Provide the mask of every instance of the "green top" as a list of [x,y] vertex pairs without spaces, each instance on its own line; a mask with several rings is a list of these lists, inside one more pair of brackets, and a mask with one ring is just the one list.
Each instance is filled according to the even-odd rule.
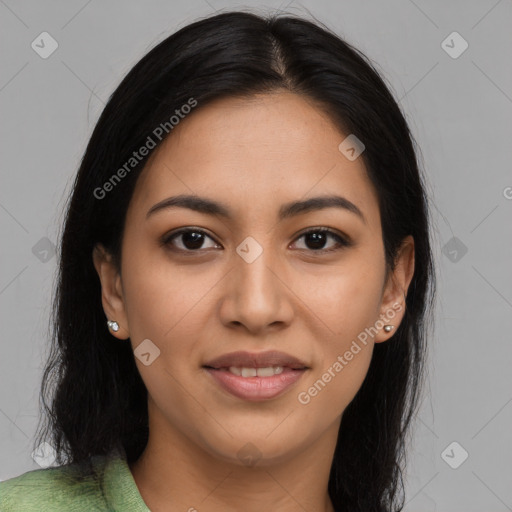
[[121,452],[113,452],[107,456],[94,456],[85,464],[69,464],[50,468],[33,470],[0,483],[0,512],[39,512],[43,510],[55,512],[83,512],[117,511],[128,512],[150,512],[139,492],[128,465],[125,454]]

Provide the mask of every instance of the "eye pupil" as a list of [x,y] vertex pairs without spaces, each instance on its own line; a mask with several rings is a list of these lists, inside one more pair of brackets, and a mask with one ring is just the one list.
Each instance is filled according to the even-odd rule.
[[201,247],[203,243],[203,239],[204,235],[201,233],[193,231],[189,231],[182,234],[183,244],[189,249],[197,249]]
[[313,246],[312,248],[315,249],[321,249],[325,244],[326,234],[322,232],[312,232],[305,235],[306,243],[307,246],[311,248],[309,243],[312,242]]

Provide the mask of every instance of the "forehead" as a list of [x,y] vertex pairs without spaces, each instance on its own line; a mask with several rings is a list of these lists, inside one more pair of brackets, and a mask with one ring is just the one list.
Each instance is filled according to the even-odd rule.
[[254,208],[275,215],[280,204],[309,197],[335,193],[343,196],[359,206],[369,220],[380,222],[376,192],[367,175],[362,157],[350,162],[337,148],[346,137],[318,107],[304,97],[286,91],[247,98],[223,98],[203,106],[199,105],[175,127],[165,141],[155,150],[139,177],[130,208],[143,211],[144,216],[152,205],[172,195],[191,194],[210,198],[228,205],[240,217]]

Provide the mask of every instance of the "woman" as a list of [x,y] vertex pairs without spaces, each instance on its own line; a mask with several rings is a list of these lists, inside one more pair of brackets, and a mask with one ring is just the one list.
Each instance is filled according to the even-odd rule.
[[42,424],[36,444],[46,441],[54,448],[60,466],[32,471],[0,484],[1,510],[246,511],[401,511],[404,502],[402,476],[406,434],[418,401],[424,366],[427,317],[432,309],[434,286],[427,201],[408,124],[382,79],[362,54],[322,26],[299,18],[228,12],[195,22],[160,43],[133,68],[112,95],[93,132],[74,184],[61,243],[60,272],[55,301],[53,350],[44,375],[42,393],[48,421]]

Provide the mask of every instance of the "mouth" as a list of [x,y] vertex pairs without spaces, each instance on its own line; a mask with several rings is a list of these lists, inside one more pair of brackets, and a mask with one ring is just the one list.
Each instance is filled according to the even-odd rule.
[[274,351],[260,353],[238,352],[223,355],[202,366],[205,370],[221,388],[237,398],[252,401],[260,401],[274,398],[282,394],[300,379],[309,368],[304,362],[288,354]]
[[247,369],[289,368],[292,369],[308,369],[307,365],[298,358],[286,353],[277,351],[269,351],[257,353],[252,353],[244,351],[227,353],[205,363],[203,366],[214,369],[228,369],[232,368]]

